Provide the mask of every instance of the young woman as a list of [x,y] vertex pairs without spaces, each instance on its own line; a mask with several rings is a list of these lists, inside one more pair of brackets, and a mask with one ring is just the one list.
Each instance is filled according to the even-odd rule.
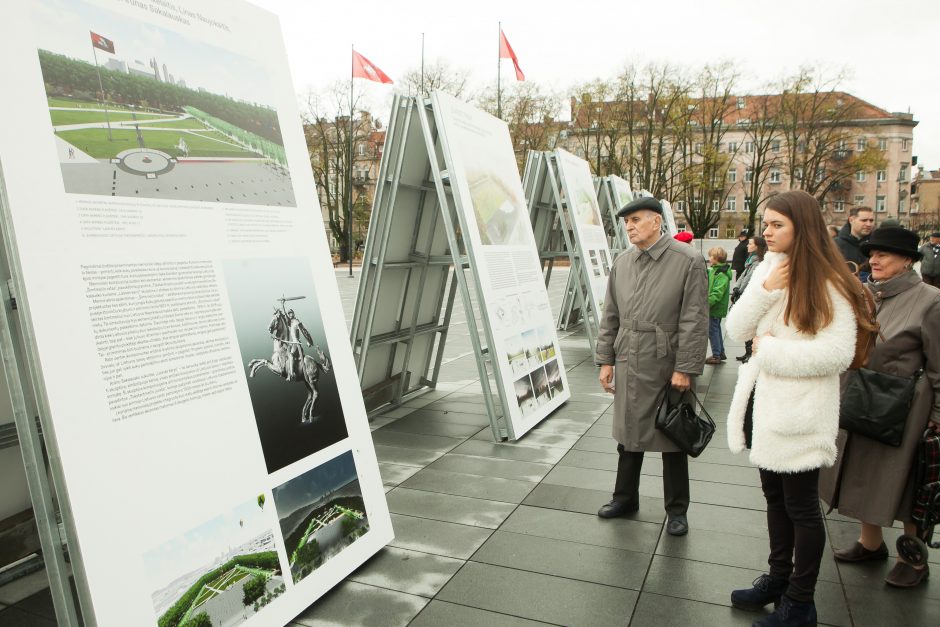
[[834,464],[839,423],[839,375],[854,359],[858,323],[867,307],[860,284],[851,274],[827,232],[817,200],[803,191],[788,191],[770,198],[764,217],[764,236],[770,251],[751,277],[749,286],[730,313],[726,323],[728,335],[739,340],[753,339],[753,356],[741,366],[728,417],[728,441],[731,452],[740,452],[746,447],[745,421],[752,424],[750,461],[758,466],[766,502],[770,542],[769,573],[758,578],[750,589],[735,590],[731,596],[733,606],[757,611],[772,602],[779,602],[776,611],[753,624],[760,627],[816,625],[814,594],[826,538],[818,497],[819,469]]

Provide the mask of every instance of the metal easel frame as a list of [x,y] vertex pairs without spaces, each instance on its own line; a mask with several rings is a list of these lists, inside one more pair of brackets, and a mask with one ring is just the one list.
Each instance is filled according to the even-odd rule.
[[[570,272],[557,322],[557,329],[567,330],[580,320],[583,324],[590,344],[593,348],[599,330],[600,314],[594,310],[589,274],[573,231],[573,220],[567,203],[562,195],[561,184],[555,153],[547,151],[529,151],[523,182],[538,249],[546,274],[546,285],[549,280],[554,261],[561,256],[570,259]],[[558,250],[559,239],[564,242],[564,250]]]
[[609,175],[595,180],[597,196],[604,222],[605,229],[611,241],[611,248],[614,258],[630,247],[622,219],[618,218],[616,214],[620,207],[616,188],[613,180]]
[[[393,103],[366,244],[351,332],[353,352],[370,416],[395,407],[436,388],[456,296],[459,291],[483,389],[483,398],[495,440],[514,439],[498,364],[491,355],[492,336],[472,249],[464,235],[468,231],[447,171],[448,149],[439,134],[433,100],[396,96]],[[403,180],[403,172],[421,166],[424,175],[418,185]],[[388,285],[401,287],[395,310],[390,309]],[[390,329],[375,330],[390,310],[396,315]],[[402,240],[405,230],[410,232],[411,241],[403,258]],[[474,302],[481,311],[478,317]]]
[[[26,290],[24,285],[7,192],[0,163],[0,228],[4,255],[0,255],[0,270],[5,288],[0,309],[0,348],[32,505],[37,526],[57,622],[61,626],[76,627],[80,626],[79,611],[84,625],[91,627],[97,624],[85,575],[70,506],[52,423],[49,419],[49,406],[41,370]],[[64,525],[64,535],[56,519],[56,500]],[[38,413],[42,426],[42,436],[39,432],[34,416]],[[74,579],[77,598],[73,593],[70,576]],[[43,442],[48,460],[48,472],[43,453]],[[53,499],[53,483],[59,487]]]

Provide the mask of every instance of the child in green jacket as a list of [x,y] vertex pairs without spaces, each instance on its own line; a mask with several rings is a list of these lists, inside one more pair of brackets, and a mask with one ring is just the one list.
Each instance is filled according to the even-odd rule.
[[721,329],[721,320],[727,315],[729,303],[731,275],[730,266],[727,262],[727,252],[722,247],[716,247],[709,250],[708,289],[709,313],[709,336],[712,352],[712,356],[706,359],[706,364],[717,365],[726,360]]

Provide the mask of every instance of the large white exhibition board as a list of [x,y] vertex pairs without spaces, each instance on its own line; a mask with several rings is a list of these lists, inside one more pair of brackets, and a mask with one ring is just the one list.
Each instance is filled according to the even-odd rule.
[[504,405],[509,411],[510,439],[518,438],[569,398],[570,392],[550,306],[508,128],[503,121],[441,92],[433,95],[432,103],[448,173],[463,230],[470,244],[467,251],[481,287],[482,298],[478,305],[491,331],[489,350],[495,363],[507,398]]
[[612,206],[608,208],[609,217],[614,234],[614,238],[621,252],[630,246],[626,233],[624,221],[616,217],[617,210],[630,203],[634,198],[629,182],[622,178],[615,175],[608,176],[611,185],[612,199]]
[[589,164],[585,160],[561,149],[556,149],[555,154],[563,191],[569,209],[568,214],[571,218],[570,226],[574,233],[576,246],[582,258],[581,267],[586,274],[585,281],[590,287],[595,312],[598,312],[598,319],[604,310],[604,302],[612,261],[610,249],[598,203]]
[[4,86],[3,118],[0,122],[0,159],[16,247],[17,301],[33,332],[32,354],[40,366],[44,431],[54,464],[81,595],[92,604],[82,611],[98,625],[176,625],[208,617],[212,625],[283,625],[392,539],[390,519],[355,370],[278,22],[274,15],[239,0],[36,0],[4,3],[0,9],[0,81]]

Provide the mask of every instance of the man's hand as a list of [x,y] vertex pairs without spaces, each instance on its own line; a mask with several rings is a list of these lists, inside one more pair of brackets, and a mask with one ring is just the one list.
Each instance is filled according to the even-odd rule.
[[788,287],[789,277],[789,258],[774,268],[767,277],[763,284],[764,288],[769,291],[780,289],[784,289]]
[[614,383],[614,367],[610,365],[601,365],[600,370],[599,379],[602,389],[607,392],[612,394],[615,392]]
[[676,371],[673,374],[671,380],[671,386],[679,392],[684,392],[690,389],[691,385],[690,375]]

